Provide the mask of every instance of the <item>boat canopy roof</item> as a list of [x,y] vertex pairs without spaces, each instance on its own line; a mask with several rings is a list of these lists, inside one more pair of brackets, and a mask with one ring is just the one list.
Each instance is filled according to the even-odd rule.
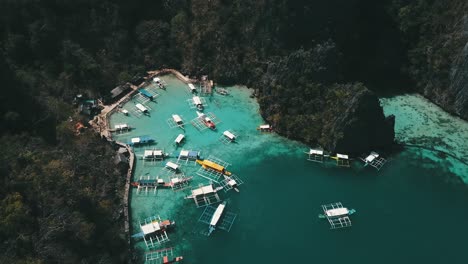
[[144,225],[141,226],[141,229],[144,234],[145,235],[153,233],[157,231],[161,230],[161,228],[159,224],[159,222],[155,221],[152,222],[148,224]]
[[229,185],[231,186],[235,186],[237,183],[234,179],[230,179],[228,182]]
[[233,134],[229,131],[224,131],[223,134],[225,136],[232,140],[236,138],[234,134]]
[[196,105],[201,105],[202,103],[200,97],[196,96],[194,96],[193,99],[193,103]]
[[156,77],[152,79],[154,80],[152,81],[156,82],[160,82],[160,78]]
[[374,159],[379,157],[379,154],[375,152],[373,152],[367,157],[366,157],[365,161],[368,162],[372,162]]
[[349,214],[349,210],[347,208],[343,207],[341,208],[337,208],[328,210],[325,212],[328,217],[334,217],[338,216],[345,215]]
[[138,183],[141,185],[153,185],[155,181],[151,179],[141,179],[137,181],[139,182]]
[[153,150],[145,150],[144,152],[144,156],[145,158],[148,157],[152,157],[153,155]]
[[188,157],[189,153],[189,151],[187,150],[181,150],[179,156],[186,157]]
[[184,138],[185,136],[183,134],[179,134],[175,140],[176,143],[180,143]]
[[163,154],[162,150],[154,150],[153,153],[154,156],[163,156]]
[[151,98],[153,98],[153,95],[146,90],[147,89],[142,88],[138,90],[139,92],[140,93],[146,97]]
[[348,155],[341,154],[337,154],[337,157],[343,159],[349,159]]
[[219,204],[211,219],[210,224],[210,225],[215,226],[219,220],[222,214],[225,207],[225,204],[223,203],[221,204]]
[[181,123],[182,121],[181,117],[179,115],[175,114],[172,115],[173,120],[177,123]]
[[135,105],[137,109],[141,111],[142,112],[146,112],[147,110],[148,109],[141,104],[139,103]]
[[199,153],[198,151],[189,151],[188,156],[191,157],[198,157]]
[[128,128],[128,125],[126,124],[116,124],[115,127],[115,129],[124,129]]
[[166,165],[166,167],[170,168],[174,170],[177,170],[179,166],[179,165],[172,162],[167,162]]
[[141,139],[138,137],[134,138],[132,138],[131,141],[131,143],[140,143]]
[[124,109],[123,108],[122,113],[127,114],[129,113],[128,110]]
[[314,154],[319,155],[323,155],[323,150],[314,149],[310,149],[309,153],[310,155]]
[[172,178],[171,181],[173,184],[176,184],[180,182],[181,181],[178,177],[176,178]]
[[213,169],[217,171],[221,171],[220,172],[224,170],[224,167],[218,164],[208,160],[204,160],[203,163],[204,165]]
[[266,125],[260,125],[260,129],[270,129],[270,125],[268,124],[264,124]]
[[195,86],[193,84],[189,83],[188,85],[191,90],[196,90]]
[[211,185],[207,185],[194,190],[192,190],[192,195],[195,196],[201,195],[204,194],[209,194],[214,192],[213,186]]

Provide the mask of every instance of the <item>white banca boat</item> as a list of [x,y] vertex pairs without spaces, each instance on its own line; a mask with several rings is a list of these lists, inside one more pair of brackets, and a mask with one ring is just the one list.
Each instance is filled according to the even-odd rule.
[[350,209],[343,207],[342,208],[338,208],[326,210],[324,213],[325,214],[319,214],[319,218],[325,219],[326,218],[337,218],[354,214],[357,211],[354,209]]
[[202,102],[199,96],[195,96],[191,99],[193,100],[193,104],[196,106],[197,110],[202,111],[204,110],[204,107]]
[[175,114],[172,115],[173,120],[177,126],[181,127],[185,126],[184,125],[182,118],[179,115]]
[[179,134],[175,140],[175,144],[178,146],[180,145],[185,138],[185,135],[181,134]]
[[236,136],[231,132],[227,130],[223,132],[223,134],[228,140],[232,142],[236,140]]
[[263,124],[265,125],[259,125],[261,126],[257,127],[257,131],[258,130],[262,132],[272,132],[272,126],[271,126],[268,124]]
[[146,107],[139,103],[138,102],[135,106],[139,112],[140,110],[140,112],[145,114],[149,113],[148,109]]
[[202,121],[205,125],[206,126],[211,129],[214,130],[216,129],[216,125],[214,123],[209,117],[204,114],[197,111],[198,118]]
[[222,204],[219,204],[217,208],[212,217],[210,222],[208,235],[210,235],[216,228],[216,226],[219,220],[222,215],[226,205],[226,204],[225,200]]
[[190,90],[192,93],[196,93],[197,91],[194,85],[190,83],[189,82],[188,86]]
[[164,89],[165,89],[164,83],[163,82],[160,78],[156,77],[152,79],[154,80],[153,81],[157,84],[159,88]]
[[319,218],[323,219],[327,219],[332,229],[336,229],[348,227],[352,226],[351,220],[350,220],[349,216],[357,212],[353,209],[349,209],[343,206],[341,202],[336,202],[338,203],[334,203],[322,205],[323,214],[319,214]]

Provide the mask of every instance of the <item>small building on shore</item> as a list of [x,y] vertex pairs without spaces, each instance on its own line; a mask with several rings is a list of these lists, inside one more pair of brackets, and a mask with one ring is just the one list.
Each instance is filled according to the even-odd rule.
[[112,103],[120,99],[121,98],[131,89],[130,84],[126,84],[118,86],[112,90],[111,89],[110,93],[106,99],[106,103]]

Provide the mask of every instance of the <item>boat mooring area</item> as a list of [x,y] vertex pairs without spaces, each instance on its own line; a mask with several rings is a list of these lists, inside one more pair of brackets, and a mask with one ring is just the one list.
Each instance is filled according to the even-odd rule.
[[[166,219],[175,225],[165,229],[168,240],[161,236],[165,231],[156,232],[156,224],[150,225],[156,234],[141,238],[132,238],[132,246],[139,263],[163,263],[164,259],[173,261],[182,256],[185,263],[224,264],[253,263],[300,263],[311,259],[339,263],[349,262],[352,255],[361,263],[375,263],[376,259],[385,264],[400,263],[402,258],[415,263],[442,263],[447,259],[439,257],[445,254],[455,255],[464,250],[464,236],[468,231],[465,226],[450,224],[467,217],[466,196],[446,182],[449,177],[444,161],[431,165],[420,152],[406,151],[393,156],[378,171],[373,160],[386,156],[377,150],[378,158],[369,151],[358,157],[348,156],[349,168],[344,153],[314,152],[315,157],[309,157],[310,147],[280,137],[266,127],[263,132],[259,127],[269,122],[260,117],[255,99],[248,98],[253,91],[237,87],[228,87],[229,95],[214,93],[210,96],[195,83],[195,88],[206,101],[203,111],[189,107],[187,102],[193,95],[187,84],[170,75],[162,75],[166,90],[156,87],[159,96],[145,102],[140,96],[124,104],[122,108],[128,110],[128,116],[122,110],[111,115],[109,127],[114,130],[115,125],[128,124],[132,130],[112,133],[113,140],[133,143],[132,148],[135,153],[135,163],[132,181],[137,186],[130,189],[131,235],[141,233],[146,218],[159,217],[162,225]],[[340,216],[342,228],[333,229],[328,219],[319,218],[318,214],[325,214],[322,205],[339,203],[349,210],[356,209],[356,213],[348,216],[351,226]],[[200,130],[190,122],[198,116],[197,111],[223,121],[216,123],[214,129],[208,128],[203,119],[199,119]],[[219,140],[226,130],[240,137],[235,142],[224,144]],[[174,120],[173,115],[178,115],[184,123],[184,129],[168,127],[168,119]],[[137,100],[148,111],[137,116],[130,110],[136,107]],[[430,217],[420,222],[421,212],[432,212]],[[179,146],[174,142],[179,134],[186,136]],[[330,215],[341,216],[343,209],[337,208]],[[444,225],[443,233],[433,229],[435,225]],[[423,248],[414,245],[422,244],[420,238],[428,238]],[[177,166],[177,170],[167,168],[168,161]],[[169,185],[184,181],[178,188]],[[399,254],[388,254],[389,250],[398,250]],[[210,226],[212,222],[217,222],[213,230]]]

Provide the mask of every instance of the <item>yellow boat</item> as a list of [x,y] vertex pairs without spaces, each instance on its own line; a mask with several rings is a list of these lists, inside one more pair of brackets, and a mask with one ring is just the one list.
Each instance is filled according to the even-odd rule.
[[218,172],[223,174],[227,176],[231,176],[231,172],[227,171],[226,170],[224,167],[214,162],[207,160],[198,160],[197,158],[196,162],[201,165],[202,165],[203,168],[207,169],[211,169]]

